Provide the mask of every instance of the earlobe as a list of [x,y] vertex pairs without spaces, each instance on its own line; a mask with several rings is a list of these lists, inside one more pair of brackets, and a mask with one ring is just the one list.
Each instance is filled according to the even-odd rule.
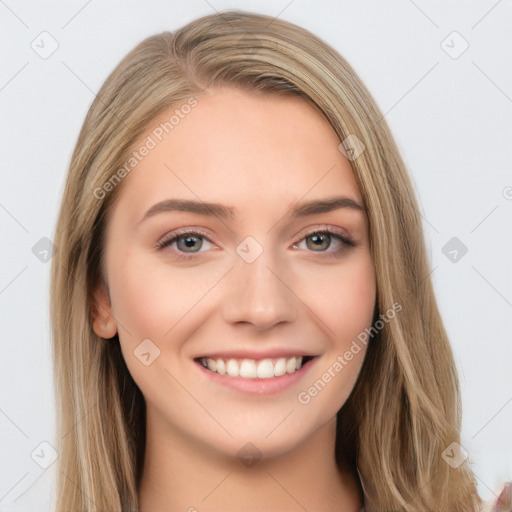
[[117,332],[116,322],[112,312],[111,303],[108,290],[104,282],[102,281],[95,290],[94,295],[93,314],[94,318],[93,321],[93,329],[98,336],[108,339],[113,337]]
[[117,332],[116,324],[113,320],[105,322],[101,322],[96,319],[93,322],[93,328],[96,334],[100,337],[107,339],[109,339],[115,336]]

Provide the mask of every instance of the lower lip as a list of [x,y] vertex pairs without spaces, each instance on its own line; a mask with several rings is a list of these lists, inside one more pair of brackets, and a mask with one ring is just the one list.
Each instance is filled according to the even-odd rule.
[[264,395],[278,393],[292,386],[304,377],[311,367],[315,364],[317,357],[315,357],[299,369],[293,373],[266,379],[258,378],[250,379],[239,377],[231,377],[227,375],[222,375],[207,369],[197,361],[195,363],[199,368],[202,373],[214,382],[238,391],[251,394]]

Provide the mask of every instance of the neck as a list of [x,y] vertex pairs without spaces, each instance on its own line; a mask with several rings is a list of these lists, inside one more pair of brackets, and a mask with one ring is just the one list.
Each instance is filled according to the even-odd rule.
[[238,512],[242,509],[247,512],[267,510],[292,511],[301,510],[316,510],[324,512],[357,512],[362,505],[360,491],[356,476],[348,471],[339,471],[334,457],[335,435],[335,417],[321,427],[299,446],[288,452],[277,457],[245,460],[225,455],[208,447],[201,447],[197,441],[177,432],[169,433],[169,429],[157,421],[151,421],[152,411],[148,406],[147,413],[146,445],[143,470],[139,490],[139,512],[179,511],[200,512]]

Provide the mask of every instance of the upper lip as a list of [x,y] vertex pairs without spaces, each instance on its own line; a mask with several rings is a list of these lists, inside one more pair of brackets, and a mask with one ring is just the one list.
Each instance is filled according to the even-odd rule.
[[263,350],[230,350],[205,353],[197,356],[193,359],[206,358],[216,359],[218,358],[226,360],[227,359],[252,359],[256,360],[265,359],[290,358],[295,356],[310,357],[314,357],[317,355],[302,349],[284,348],[280,348],[276,348]]

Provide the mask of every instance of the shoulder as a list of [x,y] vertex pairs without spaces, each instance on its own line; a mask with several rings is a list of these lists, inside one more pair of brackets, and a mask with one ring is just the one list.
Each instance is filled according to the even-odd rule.
[[498,494],[498,499],[494,498],[489,501],[485,510],[485,512],[512,512],[512,481],[508,481],[510,482],[505,482]]
[[[512,512],[512,480],[504,483],[501,489],[497,495],[490,500],[485,503],[484,512]],[[358,512],[366,512],[364,505]]]

